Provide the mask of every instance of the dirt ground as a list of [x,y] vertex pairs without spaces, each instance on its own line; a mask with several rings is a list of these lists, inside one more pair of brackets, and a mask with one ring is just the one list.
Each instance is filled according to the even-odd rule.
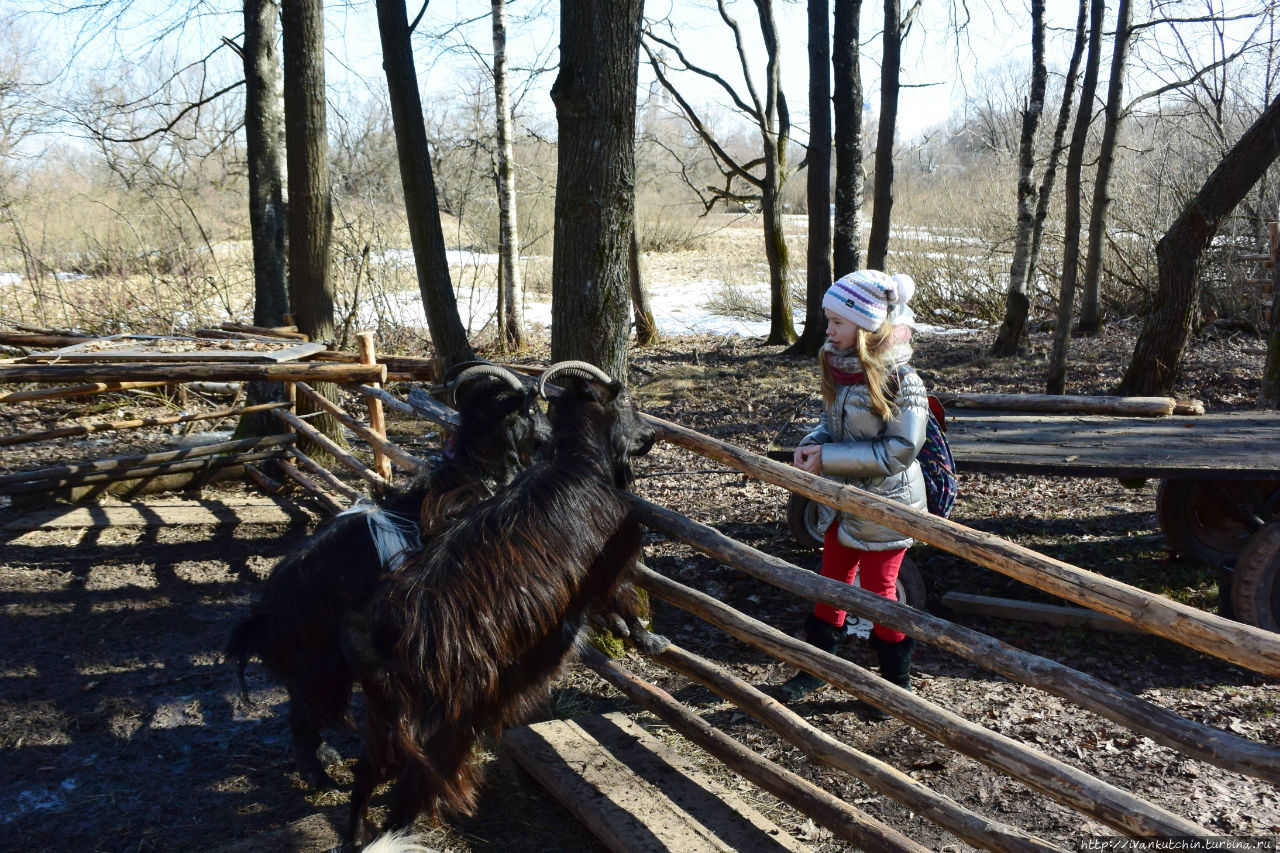
[[[251,665],[249,705],[220,654],[231,625],[245,611],[260,578],[307,537],[322,517],[317,503],[299,495],[271,502],[239,483],[208,487],[198,494],[102,499],[99,507],[143,510],[136,523],[99,509],[91,519],[61,505],[41,529],[24,529],[31,509],[0,508],[0,542],[0,851],[165,851],[283,849],[264,835],[318,813],[336,827],[344,822],[345,794],[308,792],[293,769],[285,720],[285,693]],[[920,696],[1227,836],[1280,839],[1280,797],[1271,785],[1182,756],[1053,696],[1020,685],[927,646],[916,653]],[[947,613],[938,600],[949,590],[1045,601],[1045,595],[945,552],[922,546],[911,554],[927,578],[930,610],[1024,649],[1065,663],[1189,718],[1280,747],[1280,689],[1270,680],[1163,640]],[[953,520],[1204,609],[1217,608],[1216,569],[1166,551],[1155,517],[1155,484],[1129,490],[1114,481],[964,475]],[[631,382],[647,411],[759,451],[780,433],[817,385],[814,364],[741,339],[688,338],[635,352]],[[796,707],[824,730],[981,813],[1068,848],[1090,834],[1112,832],[894,720],[872,723],[853,701],[828,688]],[[818,556],[791,541],[783,514],[786,494],[674,448],[660,446],[638,465],[638,493],[763,550],[810,568]],[[495,748],[477,815],[422,829],[441,851],[594,851],[604,847]],[[843,774],[816,764],[720,699],[632,653],[623,665],[668,690],[724,732],[935,850],[971,849],[934,825]],[[986,334],[919,337],[916,362],[929,385],[954,391],[1040,391],[1048,340],[1035,335],[1027,358],[996,361],[985,356]],[[809,604],[653,535],[646,546],[649,566],[795,634]],[[1176,395],[1203,399],[1211,409],[1249,407],[1256,395],[1265,346],[1255,338],[1210,335],[1197,340]],[[787,678],[786,667],[677,610],[658,607],[654,626],[675,642],[766,688]],[[702,755],[578,664],[559,678],[543,716],[562,718],[621,709],[685,754]],[[1098,339],[1074,341],[1069,393],[1107,393],[1127,361],[1135,329],[1117,323]],[[849,849],[825,830],[706,759],[703,768],[820,852]],[[38,413],[13,406],[0,410],[7,431],[33,430]],[[56,448],[43,454],[79,459],[123,451],[116,444]],[[871,649],[851,641],[842,653],[857,664],[872,665]],[[5,470],[37,464],[29,452],[5,452]],[[354,755],[357,739],[349,731],[333,738],[343,755]]]

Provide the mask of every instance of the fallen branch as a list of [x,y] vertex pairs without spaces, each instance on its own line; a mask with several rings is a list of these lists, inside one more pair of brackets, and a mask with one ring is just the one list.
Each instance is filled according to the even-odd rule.
[[60,388],[40,388],[11,392],[0,395],[0,403],[12,403],[29,402],[68,398],[128,390],[157,387],[172,384],[165,381],[146,381],[142,382],[99,382]]

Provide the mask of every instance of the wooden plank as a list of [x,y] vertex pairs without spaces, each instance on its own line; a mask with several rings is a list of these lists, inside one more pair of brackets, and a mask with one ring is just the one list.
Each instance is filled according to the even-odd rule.
[[502,739],[515,758],[612,850],[622,853],[701,853],[705,851],[803,851],[808,849],[749,805],[728,792],[622,714],[614,713],[571,721],[555,720],[507,730]]
[[261,498],[246,498],[234,501],[177,500],[169,502],[150,501],[123,505],[57,506],[30,511],[5,523],[3,529],[10,531],[26,531],[40,529],[100,529],[114,527],[144,528],[154,526],[209,526],[232,523],[278,524],[294,522],[299,518],[295,503]]
[[948,419],[947,437],[961,472],[1032,473],[1125,478],[1174,477],[1280,479],[1280,412],[1238,411],[1186,417],[1173,416],[1151,419],[1008,413],[985,413],[979,416],[961,415]]

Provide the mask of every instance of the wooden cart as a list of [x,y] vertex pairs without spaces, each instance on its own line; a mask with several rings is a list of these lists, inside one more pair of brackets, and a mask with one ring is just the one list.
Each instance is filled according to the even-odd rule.
[[[1160,478],[1156,509],[1160,525],[1170,547],[1223,568],[1222,599],[1241,621],[1280,632],[1280,413],[1252,411],[1152,418],[952,410],[948,416],[948,437],[962,478],[965,473],[1002,473],[1115,478],[1128,483]],[[807,500],[793,496],[788,508],[788,520],[794,535],[804,544],[820,544],[816,509]]]

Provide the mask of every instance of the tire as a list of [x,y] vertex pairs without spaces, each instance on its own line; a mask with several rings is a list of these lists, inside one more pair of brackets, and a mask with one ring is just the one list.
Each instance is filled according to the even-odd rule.
[[926,611],[926,587],[922,572],[909,555],[904,557],[899,572],[896,586],[899,602],[921,611]]
[[1280,522],[1271,522],[1252,535],[1237,559],[1231,585],[1231,598],[1236,617],[1239,621],[1275,632],[1280,632]]
[[812,549],[822,549],[826,530],[822,528],[820,516],[824,508],[822,504],[796,493],[791,493],[787,504],[787,523],[793,538],[800,546]]
[[[1273,480],[1213,481],[1175,478],[1162,480],[1157,496],[1157,516],[1168,545],[1179,553],[1192,556],[1212,564],[1232,563],[1241,553],[1253,532],[1253,528],[1228,510],[1222,494],[1223,490],[1255,514],[1262,513],[1264,505],[1278,485]],[[1264,516],[1263,521],[1271,521],[1271,517]]]

